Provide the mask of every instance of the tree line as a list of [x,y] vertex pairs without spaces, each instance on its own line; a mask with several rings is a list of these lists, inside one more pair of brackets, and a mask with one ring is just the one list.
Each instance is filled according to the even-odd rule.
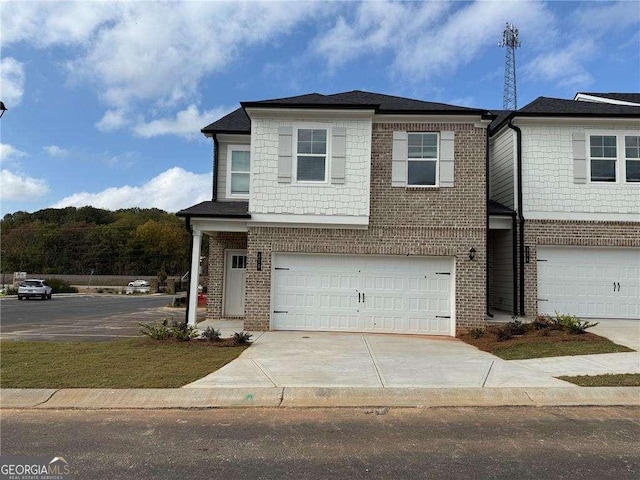
[[[162,210],[133,208],[112,211],[89,207],[68,207],[60,209],[44,209],[33,213],[19,212],[5,215],[0,222],[0,248],[2,272],[24,271],[45,274],[88,274],[92,272],[97,275],[156,275],[162,271],[169,275],[181,275],[189,270],[189,234],[185,228],[183,220]],[[203,255],[206,254],[207,245],[203,245]]]

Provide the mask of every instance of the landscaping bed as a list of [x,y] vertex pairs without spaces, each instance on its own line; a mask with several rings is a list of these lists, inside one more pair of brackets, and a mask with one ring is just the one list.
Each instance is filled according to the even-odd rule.
[[[555,317],[539,316],[533,323],[525,324],[517,321],[501,326],[492,326],[485,329],[474,329],[457,337],[466,342],[475,346],[481,350],[486,351],[506,360],[526,359],[558,356],[629,352],[634,350],[614,343],[610,340],[585,331],[592,325],[570,316],[561,316]],[[577,327],[575,322],[580,322]]]
[[187,342],[170,338],[160,341],[145,337],[118,341],[93,343],[28,342],[6,341],[0,342],[0,388],[174,388],[183,386],[215,371],[235,359],[249,344],[238,345],[232,338],[218,341],[192,340]]

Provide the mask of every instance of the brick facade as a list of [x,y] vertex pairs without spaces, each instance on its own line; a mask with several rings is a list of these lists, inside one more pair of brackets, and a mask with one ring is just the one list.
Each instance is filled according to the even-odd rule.
[[[271,252],[288,252],[396,255],[435,255],[455,257],[456,326],[459,331],[484,324],[485,304],[485,229],[486,225],[485,184],[485,130],[469,124],[374,123],[372,136],[370,224],[368,230],[299,228],[250,227],[246,237],[247,251],[245,318],[245,330],[269,330],[271,294]],[[391,186],[391,167],[392,139],[394,130],[413,131],[455,131],[455,186],[448,188],[403,188]],[[221,258],[223,248],[234,248],[242,242],[237,235],[230,238],[219,235],[214,257]],[[212,257],[210,267],[210,291],[220,290],[221,268]],[[219,318],[222,299],[221,294],[212,295],[209,301],[209,317]],[[262,271],[256,271],[257,252],[262,252]],[[469,250],[472,246],[477,252],[474,262],[469,260]]]
[[602,247],[640,247],[640,222],[598,222],[590,221],[526,220],[524,229],[525,237],[524,244],[530,248],[530,262],[525,264],[525,316],[530,317],[537,315],[537,246],[579,246]]

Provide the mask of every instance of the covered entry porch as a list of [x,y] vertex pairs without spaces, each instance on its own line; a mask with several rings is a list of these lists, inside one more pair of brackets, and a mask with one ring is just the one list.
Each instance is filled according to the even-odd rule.
[[[225,202],[205,201],[181,211],[176,214],[185,219],[185,225],[191,235],[190,272],[199,272],[202,249],[202,240],[204,235],[209,236],[209,276],[207,306],[207,320],[218,320],[224,318],[240,320],[244,317],[247,234],[247,223],[251,217],[248,211],[248,202]],[[189,325],[196,325],[198,276],[191,273],[187,297],[187,321]]]

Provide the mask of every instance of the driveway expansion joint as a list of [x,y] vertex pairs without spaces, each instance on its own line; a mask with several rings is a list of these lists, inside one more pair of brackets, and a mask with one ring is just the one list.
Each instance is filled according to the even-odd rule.
[[362,334],[362,337],[367,350],[374,367],[378,380],[380,383],[381,387],[386,387],[385,383],[384,382],[378,365],[375,357],[372,351],[369,343],[366,337],[366,334]]
[[43,405],[50,401],[54,395],[60,391],[62,389],[55,389],[45,400],[34,405],[31,407],[34,408]]

